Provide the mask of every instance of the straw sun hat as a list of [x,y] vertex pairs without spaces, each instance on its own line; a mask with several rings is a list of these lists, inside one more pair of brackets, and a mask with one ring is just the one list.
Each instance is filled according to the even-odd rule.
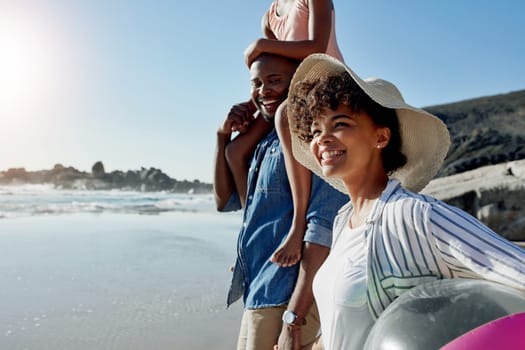
[[[384,80],[376,78],[362,79],[347,66],[331,56],[324,54],[314,54],[309,56],[300,64],[292,78],[288,100],[290,105],[296,90],[297,83],[301,81],[309,82],[317,80],[324,76],[331,76],[338,75],[346,71],[370,98],[382,106],[395,110],[399,121],[401,141],[401,151],[407,158],[406,164],[392,172],[389,176],[400,180],[404,187],[414,192],[418,192],[425,187],[438,171],[448,151],[450,144],[450,137],[446,125],[437,117],[421,109],[406,104],[398,89],[392,84]],[[308,143],[299,138],[299,132],[295,126],[295,117],[289,107],[288,112],[289,123],[292,136],[292,147],[294,156],[299,162],[326,181],[336,189],[346,194],[347,190],[340,179],[324,177],[321,168],[311,152]]]

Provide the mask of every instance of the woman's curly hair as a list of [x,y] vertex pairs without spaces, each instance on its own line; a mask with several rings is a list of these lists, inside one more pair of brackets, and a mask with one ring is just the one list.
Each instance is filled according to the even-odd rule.
[[384,107],[371,99],[357,84],[346,71],[338,75],[322,77],[314,81],[299,81],[293,88],[293,93],[288,103],[289,114],[294,116],[289,125],[296,130],[301,141],[308,143],[312,140],[310,128],[313,121],[321,115],[326,108],[336,110],[341,103],[347,106],[355,113],[367,113],[378,127],[389,127],[391,134],[390,141],[382,151],[383,167],[388,174],[406,164],[406,157],[401,151],[401,140],[397,115],[394,109]]

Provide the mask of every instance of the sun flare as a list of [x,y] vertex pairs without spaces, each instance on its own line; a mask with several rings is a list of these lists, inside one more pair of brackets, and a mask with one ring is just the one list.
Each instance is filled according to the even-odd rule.
[[58,60],[56,40],[51,30],[42,23],[31,18],[17,17],[13,18],[0,14],[0,113],[4,118],[17,115],[22,111],[29,111],[30,106],[36,111],[49,94],[50,88],[54,84],[53,80],[59,64]]
[[0,56],[0,75],[2,78],[0,83],[2,88],[0,89],[1,93],[8,101],[14,99],[18,95],[31,90],[32,83],[34,83],[43,67],[39,67],[38,56],[38,44],[33,36],[32,38],[28,33],[1,28],[5,30],[0,31],[0,50],[2,53]]
[[64,53],[67,53],[67,31],[61,30],[52,13],[31,8],[24,2],[0,2],[0,168],[24,165],[35,153],[46,148],[50,128],[60,128],[61,111],[64,107],[70,88],[65,77],[69,71],[64,59]]

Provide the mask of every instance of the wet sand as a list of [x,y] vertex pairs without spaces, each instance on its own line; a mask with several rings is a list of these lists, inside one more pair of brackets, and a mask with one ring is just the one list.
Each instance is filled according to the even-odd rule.
[[221,215],[213,213],[171,213],[152,216],[123,214],[45,216],[0,220],[0,301],[2,305],[0,316],[0,349],[75,349],[79,350],[106,349],[118,350],[149,349],[234,349],[243,305],[239,303],[226,310],[224,303],[231,273],[228,268],[232,263],[235,255],[235,243],[240,216],[234,215]]

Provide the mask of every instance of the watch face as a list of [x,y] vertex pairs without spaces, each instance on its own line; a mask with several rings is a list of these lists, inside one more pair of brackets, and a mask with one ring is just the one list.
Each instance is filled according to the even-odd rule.
[[286,310],[283,315],[283,321],[288,324],[293,324],[296,319],[296,315],[291,311]]

